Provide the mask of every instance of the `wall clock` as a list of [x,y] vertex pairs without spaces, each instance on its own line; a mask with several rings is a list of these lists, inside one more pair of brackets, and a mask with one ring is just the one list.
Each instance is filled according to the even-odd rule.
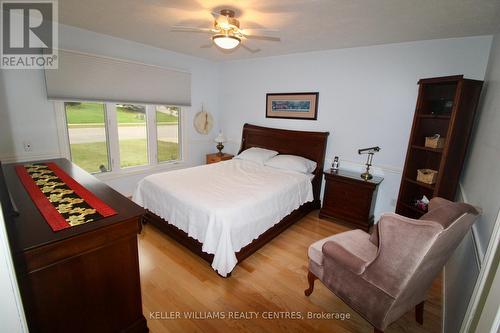
[[194,120],[194,126],[197,132],[201,134],[206,135],[212,130],[213,126],[213,118],[211,114],[209,112],[205,111],[200,111],[195,115]]

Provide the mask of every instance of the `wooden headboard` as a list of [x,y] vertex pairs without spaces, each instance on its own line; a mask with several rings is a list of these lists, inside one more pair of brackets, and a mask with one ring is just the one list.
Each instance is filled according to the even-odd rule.
[[319,205],[322,177],[328,136],[330,132],[316,132],[289,130],[264,127],[249,124],[245,124],[243,128],[240,152],[252,147],[256,147],[269,149],[277,151],[281,154],[288,154],[301,156],[314,161],[318,164],[314,172],[315,176],[312,182],[313,186],[314,199]]

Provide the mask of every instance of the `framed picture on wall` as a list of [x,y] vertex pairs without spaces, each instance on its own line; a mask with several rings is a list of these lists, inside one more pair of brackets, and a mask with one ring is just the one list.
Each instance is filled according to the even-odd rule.
[[270,93],[266,94],[266,118],[300,119],[307,120],[316,120],[317,118],[318,99],[319,93],[317,92],[305,92],[303,93]]

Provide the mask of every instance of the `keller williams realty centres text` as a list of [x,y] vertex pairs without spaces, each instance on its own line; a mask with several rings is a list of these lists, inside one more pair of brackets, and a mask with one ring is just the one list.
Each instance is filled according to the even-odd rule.
[[350,313],[334,312],[307,312],[285,311],[275,312],[233,311],[214,311],[202,312],[190,311],[186,312],[176,311],[167,312],[157,311],[153,311],[149,313],[149,319],[156,320],[177,320],[181,319],[200,320],[221,320],[225,319],[234,320],[250,320],[254,319],[275,320],[283,319],[298,320],[312,320],[350,320]]

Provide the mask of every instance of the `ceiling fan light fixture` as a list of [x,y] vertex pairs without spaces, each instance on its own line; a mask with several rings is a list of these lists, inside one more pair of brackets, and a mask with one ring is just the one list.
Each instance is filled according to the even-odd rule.
[[239,45],[241,41],[241,39],[235,36],[223,34],[217,34],[212,37],[213,42],[219,47],[223,49],[227,49],[228,50],[233,49]]

